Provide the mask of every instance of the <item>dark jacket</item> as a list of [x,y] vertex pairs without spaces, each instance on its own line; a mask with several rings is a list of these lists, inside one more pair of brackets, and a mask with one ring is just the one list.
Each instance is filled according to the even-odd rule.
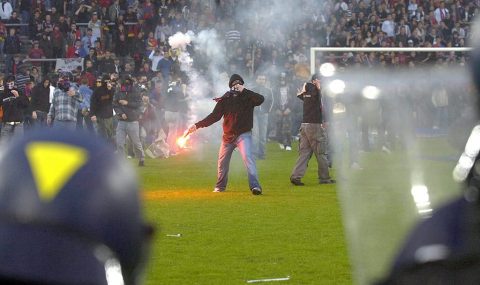
[[40,111],[48,113],[50,108],[50,101],[49,103],[50,95],[50,88],[49,86],[45,88],[43,82],[37,85],[32,89],[31,96],[31,109],[34,111]]
[[323,123],[322,111],[321,98],[321,93],[313,83],[308,82],[305,86],[305,92],[302,93],[296,96],[303,101],[303,118],[302,123]]
[[264,100],[263,96],[250,90],[245,89],[240,93],[229,91],[219,98],[213,111],[205,118],[195,124],[197,128],[207,127],[218,121],[223,117],[223,141],[227,143],[231,143],[240,135],[251,130],[253,127],[253,115],[254,107],[262,104]]
[[5,87],[5,91],[0,95],[0,105],[3,109],[3,122],[23,122],[24,118],[24,110],[28,107],[29,103],[29,99],[24,94],[20,92],[18,97],[14,97],[14,96],[9,89],[8,91]]
[[110,91],[104,84],[100,87],[95,89],[92,95],[90,103],[90,116],[96,116],[99,118],[109,118],[113,117],[113,103],[114,93],[115,89],[113,87]]
[[[142,112],[143,101],[140,92],[135,87],[128,85],[123,85],[117,93],[116,91],[113,101],[113,107],[116,114],[119,120],[129,122],[138,121]],[[122,105],[118,102],[121,100],[128,100],[128,105]],[[122,114],[127,114],[127,119],[125,120],[122,119]]]

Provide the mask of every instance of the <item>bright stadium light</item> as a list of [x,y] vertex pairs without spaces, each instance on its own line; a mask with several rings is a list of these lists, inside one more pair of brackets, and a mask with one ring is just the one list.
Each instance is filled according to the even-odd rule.
[[320,67],[319,69],[320,73],[323,77],[330,77],[334,75],[335,75],[336,70],[334,65],[331,63],[323,63]]
[[329,83],[328,88],[332,95],[335,96],[344,92],[346,86],[344,81],[339,79],[336,79]]
[[380,94],[380,89],[374,86],[368,85],[370,86],[365,86],[362,91],[362,94],[364,98],[374,100],[378,99],[378,98]]

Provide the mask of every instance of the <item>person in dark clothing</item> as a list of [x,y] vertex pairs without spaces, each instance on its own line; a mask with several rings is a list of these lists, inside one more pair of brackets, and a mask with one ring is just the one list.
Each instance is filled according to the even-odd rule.
[[99,73],[103,74],[104,73],[110,74],[116,72],[115,67],[114,58],[112,57],[112,53],[110,50],[106,50],[105,53],[105,55],[103,59],[99,60],[98,69]]
[[206,117],[193,125],[188,129],[188,133],[192,133],[199,128],[207,127],[218,121],[223,117],[223,137],[219,152],[218,163],[217,181],[213,192],[225,192],[227,185],[230,160],[234,150],[237,146],[247,169],[250,190],[254,195],[258,195],[262,194],[262,189],[258,177],[255,160],[252,149],[253,145],[252,139],[253,117],[254,107],[259,106],[264,102],[264,97],[259,94],[245,88],[243,79],[239,74],[234,74],[230,77],[229,84],[230,90],[225,93],[222,97],[214,99],[217,102],[212,112]]
[[314,74],[310,82],[304,83],[302,91],[296,96],[303,101],[303,120],[300,129],[299,156],[290,177],[290,182],[296,186],[302,186],[305,184],[301,180],[305,173],[312,154],[315,154],[318,165],[318,178],[320,184],[331,184],[337,182],[329,177],[329,163],[327,157],[328,140],[326,130],[324,124],[324,119],[322,111],[322,98],[320,80],[319,75]]
[[21,53],[21,47],[22,47],[20,39],[16,33],[16,29],[14,28],[10,28],[9,31],[9,35],[6,37],[4,45],[4,53],[6,56],[5,61],[7,72],[8,73],[14,73],[13,67],[14,61],[13,63],[13,58],[15,54]]
[[102,85],[94,90],[91,98],[90,105],[90,113],[92,122],[96,123],[97,127],[98,133],[108,141],[113,143],[114,135],[115,134],[113,124],[113,99],[115,90],[113,84],[108,76],[104,76],[102,79]]
[[119,120],[116,131],[116,135],[117,149],[120,155],[125,155],[125,147],[127,134],[135,148],[135,154],[139,159],[138,166],[144,167],[144,152],[139,133],[140,128],[139,125],[139,121],[142,110],[143,103],[141,94],[137,87],[133,85],[133,80],[129,77],[127,77],[117,93],[116,91],[113,101],[113,108]]
[[50,107],[50,80],[47,78],[45,78],[42,83],[39,84],[32,89],[31,96],[31,100],[32,118],[34,121],[34,126],[45,127],[47,126],[47,115],[49,111]]
[[23,135],[23,125],[24,117],[23,115],[24,109],[28,108],[29,102],[28,98],[15,87],[15,78],[12,76],[8,76],[6,80],[3,94],[1,94],[0,99],[0,105],[3,109],[3,120],[2,127],[0,135],[1,140],[4,141],[8,140],[11,136]]

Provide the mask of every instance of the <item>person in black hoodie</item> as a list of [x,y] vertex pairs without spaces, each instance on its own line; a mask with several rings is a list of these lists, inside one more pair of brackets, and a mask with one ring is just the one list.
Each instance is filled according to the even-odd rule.
[[252,138],[253,118],[254,107],[261,105],[264,101],[264,97],[259,94],[245,88],[243,79],[239,74],[234,74],[230,77],[229,84],[230,90],[225,93],[222,97],[214,99],[217,102],[212,112],[206,117],[193,125],[188,129],[188,133],[192,133],[199,128],[207,127],[218,121],[223,117],[223,137],[219,152],[218,163],[217,181],[213,192],[224,192],[227,186],[228,179],[229,165],[233,151],[237,147],[247,168],[250,191],[255,195],[262,195],[262,189],[258,177],[255,160],[252,150],[253,146]]
[[113,101],[113,107],[117,117],[118,117],[118,123],[116,131],[116,136],[117,150],[120,155],[125,155],[125,144],[127,135],[131,140],[135,150],[135,154],[139,159],[138,166],[144,167],[144,152],[139,133],[140,129],[139,125],[139,121],[142,110],[143,103],[141,94],[137,87],[133,85],[133,81],[130,77],[126,77],[119,91],[115,93]]
[[303,120],[300,129],[299,154],[294,168],[292,171],[290,178],[291,183],[296,186],[302,186],[305,184],[301,180],[305,173],[312,154],[315,154],[318,166],[318,178],[320,184],[331,184],[337,182],[329,176],[329,163],[327,157],[328,140],[324,120],[325,112],[323,112],[320,78],[318,74],[314,74],[310,82],[304,83],[302,91],[296,96],[303,101]]
[[34,121],[34,126],[47,127],[47,115],[49,111],[50,107],[50,80],[47,78],[45,78],[42,83],[38,84],[32,89],[31,96],[31,102],[32,118]]
[[96,123],[98,132],[104,138],[113,143],[114,135],[115,135],[113,121],[113,101],[114,93],[115,89],[108,75],[107,75],[102,78],[102,85],[94,90],[91,98],[90,107],[90,113],[92,122]]
[[22,93],[16,89],[15,84],[15,80],[14,76],[8,76],[5,82],[4,92],[0,96],[0,105],[3,109],[3,121],[0,136],[1,140],[4,141],[13,136],[19,135],[23,135],[23,122],[24,118],[23,111],[29,106],[29,101],[27,97]]

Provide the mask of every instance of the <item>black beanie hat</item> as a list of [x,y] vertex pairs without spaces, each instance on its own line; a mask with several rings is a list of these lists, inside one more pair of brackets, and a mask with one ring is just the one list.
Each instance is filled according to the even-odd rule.
[[229,88],[233,88],[231,87],[237,84],[241,84],[242,85],[244,84],[244,80],[243,79],[240,75],[236,74],[234,74],[230,77],[229,84]]

